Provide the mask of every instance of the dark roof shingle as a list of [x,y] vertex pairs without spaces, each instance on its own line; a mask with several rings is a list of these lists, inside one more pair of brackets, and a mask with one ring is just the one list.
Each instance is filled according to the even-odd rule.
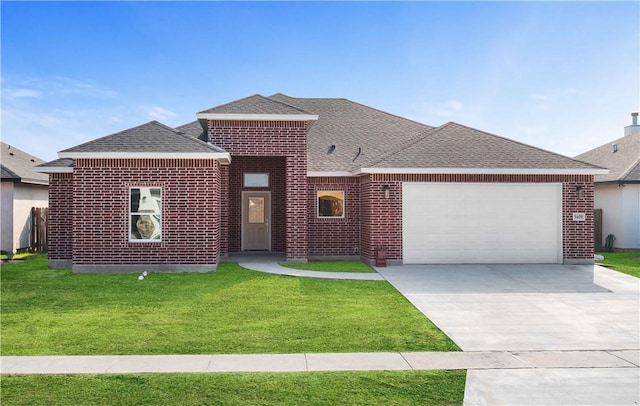
[[151,122],[94,140],[60,152],[66,156],[75,153],[117,152],[128,153],[138,152],[143,153],[191,153],[214,152],[225,152],[220,148],[184,134],[157,121]]
[[303,110],[257,94],[248,97],[208,109],[200,112],[197,114],[266,114],[289,115],[307,115],[310,113]]
[[43,163],[45,161],[3,142],[0,143],[2,151],[1,154],[1,174],[2,180],[8,180],[16,182],[28,183],[35,184],[48,185],[48,175],[36,172],[34,168],[35,166]]
[[[318,120],[309,128],[307,141],[308,155],[308,170],[320,172],[351,171],[364,167],[388,154],[394,145],[411,141],[421,136],[432,127],[342,98],[294,98],[279,93],[270,98],[318,115]],[[331,145],[336,146],[329,154]]]
[[394,152],[377,161],[372,167],[381,168],[440,168],[525,169],[594,169],[594,166],[554,153],[453,122],[450,122],[428,132],[422,137],[407,145],[403,145]]
[[[607,175],[595,175],[595,182],[640,182],[640,131],[605,144],[574,157],[576,159],[609,169],[610,173]],[[613,147],[614,143],[617,147],[615,153]]]

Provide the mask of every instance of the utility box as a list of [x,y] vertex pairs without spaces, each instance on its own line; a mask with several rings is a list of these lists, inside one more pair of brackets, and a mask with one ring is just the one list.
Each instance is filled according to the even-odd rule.
[[386,263],[387,251],[386,247],[384,247],[380,246],[376,248],[376,261],[375,265],[378,267],[386,267],[387,265]]

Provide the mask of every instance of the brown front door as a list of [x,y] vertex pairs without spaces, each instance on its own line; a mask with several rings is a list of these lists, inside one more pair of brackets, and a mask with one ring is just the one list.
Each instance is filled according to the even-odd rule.
[[264,250],[269,251],[271,248],[270,226],[271,214],[270,206],[271,198],[270,192],[242,192],[242,250]]

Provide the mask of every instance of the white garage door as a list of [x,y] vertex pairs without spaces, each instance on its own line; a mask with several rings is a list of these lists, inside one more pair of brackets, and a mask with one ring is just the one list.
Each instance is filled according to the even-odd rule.
[[558,263],[562,263],[562,184],[478,183],[403,183],[403,263]]

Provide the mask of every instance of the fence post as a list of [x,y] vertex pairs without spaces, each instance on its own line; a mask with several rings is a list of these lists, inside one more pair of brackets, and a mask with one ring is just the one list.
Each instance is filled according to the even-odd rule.
[[47,230],[48,208],[39,208],[33,207],[31,210],[31,250],[41,252],[47,251]]

